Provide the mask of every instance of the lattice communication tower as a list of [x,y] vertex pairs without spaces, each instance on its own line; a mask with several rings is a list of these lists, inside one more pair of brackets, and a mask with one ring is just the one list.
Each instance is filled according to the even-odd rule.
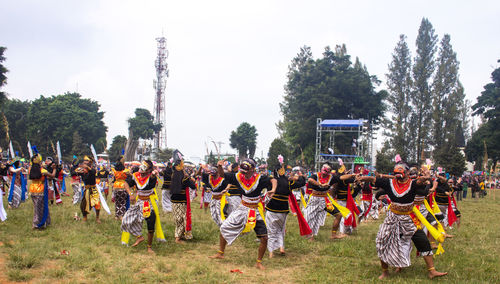
[[165,92],[166,82],[169,75],[168,65],[166,61],[168,57],[168,51],[166,48],[166,37],[160,37],[156,38],[157,44],[157,57],[155,61],[156,77],[153,82],[154,87],[155,91],[154,112],[154,119],[155,123],[161,123],[162,127],[160,131],[154,136],[154,149],[167,148],[166,116],[165,103]]

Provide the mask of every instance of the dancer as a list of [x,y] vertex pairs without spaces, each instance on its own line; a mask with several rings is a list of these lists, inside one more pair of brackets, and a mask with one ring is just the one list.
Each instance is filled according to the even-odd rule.
[[51,221],[48,203],[48,184],[47,178],[54,178],[56,173],[56,166],[53,162],[50,173],[47,169],[42,167],[41,163],[42,159],[35,146],[33,146],[33,151],[35,152],[31,159],[31,166],[29,170],[29,178],[31,182],[29,189],[33,203],[34,211],[32,225],[32,229],[42,229],[51,224]]
[[284,236],[285,237],[286,222],[289,211],[289,200],[291,193],[293,198],[295,198],[292,193],[292,189],[300,188],[305,185],[305,179],[300,172],[293,176],[287,175],[281,156],[280,163],[282,164],[274,171],[273,176],[277,181],[277,186],[275,190],[268,193],[270,200],[266,206],[266,223],[268,234],[268,243],[267,247],[269,252],[269,257],[272,259],[274,250],[279,249],[281,255],[285,254]]
[[8,167],[8,169],[11,174],[11,181],[9,190],[8,201],[8,208],[13,209],[18,208],[23,200],[24,202],[23,192],[22,188],[24,176],[23,175],[23,169],[21,166],[19,158],[16,157]]
[[219,228],[223,222],[222,218],[221,205],[221,200],[226,190],[227,183],[223,176],[219,176],[219,175],[216,167],[211,166],[207,165],[203,174],[202,172],[202,181],[205,185],[206,188],[210,193],[211,198],[209,206],[212,219],[216,224]]
[[308,188],[312,191],[307,203],[307,205],[304,211],[304,216],[312,231],[310,238],[311,242],[314,240],[314,236],[318,235],[320,227],[324,225],[327,213],[328,212],[335,217],[332,227],[331,239],[340,239],[345,237],[345,234],[337,234],[338,227],[342,216],[339,209],[331,201],[328,197],[328,192],[332,186],[338,183],[345,178],[342,176],[339,177],[333,174],[330,165],[324,164],[321,169],[321,171],[308,177]]
[[97,178],[96,182],[98,183],[103,190],[105,195],[105,199],[107,199],[109,191],[109,185],[108,180],[109,176],[109,172],[104,165],[101,165],[100,169],[97,174]]
[[166,167],[160,174],[163,178],[163,182],[161,190],[162,194],[162,208],[164,212],[172,212],[172,203],[171,198],[172,194],[170,188],[172,176],[172,163],[168,162]]
[[142,225],[144,220],[146,221],[148,233],[147,250],[150,253],[155,253],[152,249],[152,243],[156,226],[157,231],[157,236],[160,241],[165,241],[161,228],[161,224],[159,218],[159,214],[155,200],[156,196],[155,189],[157,182],[157,177],[151,173],[153,173],[153,163],[149,160],[144,160],[139,168],[139,171],[129,176],[124,184],[125,189],[132,200],[135,200],[135,196],[132,194],[131,187],[137,187],[137,201],[126,212],[123,217],[121,227],[122,231],[129,233],[137,238],[132,247],[136,246],[145,240],[142,234]]
[[183,239],[188,240],[193,238],[191,231],[191,221],[190,194],[189,189],[197,188],[196,187],[194,178],[190,177],[184,170],[184,161],[181,153],[177,150],[173,152],[174,157],[172,178],[170,187],[172,194],[171,199],[172,203],[173,215],[175,226],[175,242],[179,244],[184,243]]
[[241,203],[229,216],[223,223],[220,228],[219,251],[212,258],[223,259],[225,250],[227,244],[231,245],[240,234],[248,232],[253,229],[260,240],[256,268],[263,269],[262,261],[267,245],[267,230],[263,217],[263,207],[259,208],[261,192],[265,189],[271,189],[270,192],[276,192],[277,182],[274,178],[263,176],[255,172],[256,164],[253,159],[246,159],[240,164],[238,173],[230,173],[224,174],[222,166],[223,161],[218,161],[218,171],[220,176],[224,175],[226,180],[231,184],[236,185],[242,193],[242,198]]
[[72,157],[74,158],[72,162],[72,166],[70,170],[71,180],[71,184],[73,191],[73,205],[74,205],[80,202],[82,197],[82,190],[81,179],[77,172],[76,171],[79,167],[79,162],[76,156]]
[[130,206],[130,197],[127,190],[125,188],[126,179],[130,173],[128,169],[125,169],[124,164],[124,157],[120,156],[114,167],[112,170],[114,182],[113,183],[113,193],[115,205],[115,219],[122,220],[123,216]]
[[[415,180],[409,178],[408,166],[398,158],[393,171],[396,178],[394,179],[364,176],[356,179],[361,181],[374,183],[376,187],[380,188],[379,194],[387,194],[391,201],[390,210],[388,210],[385,220],[380,226],[376,240],[376,245],[378,256],[381,262],[382,273],[379,277],[380,280],[389,276],[388,266],[393,266],[399,268],[408,267],[411,263],[410,255],[411,249],[411,241],[417,230],[416,226],[410,215],[417,195],[422,196],[426,195],[424,182],[426,178],[422,177]],[[432,278],[448,274],[436,271],[432,255],[423,256],[428,269],[428,277]],[[427,251],[426,242],[419,242],[414,240],[418,251]]]
[[[228,185],[228,189],[226,199],[227,203],[226,205],[225,212],[227,212],[227,216],[228,216],[237,208],[238,208],[241,202],[242,198],[242,192],[237,185],[229,183]],[[238,164],[234,163],[230,165],[230,173],[234,174],[238,173]]]
[[96,213],[96,222],[101,223],[99,216],[101,206],[100,201],[99,194],[96,187],[96,171],[93,159],[85,155],[82,165],[74,171],[82,178],[84,185],[84,190],[83,195],[80,206],[83,217],[83,221],[86,222],[87,220],[87,216],[91,211],[92,208],[94,208]]

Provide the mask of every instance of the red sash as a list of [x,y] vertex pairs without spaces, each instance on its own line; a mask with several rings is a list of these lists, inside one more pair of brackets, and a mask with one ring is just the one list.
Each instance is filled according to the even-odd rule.
[[448,196],[448,201],[449,201],[447,213],[448,213],[447,215],[448,219],[448,223],[450,227],[457,221],[457,216],[456,216],[452,207],[452,201],[450,196]]
[[357,227],[357,225],[355,215],[359,215],[360,213],[353,198],[352,197],[351,192],[351,188],[349,184],[348,189],[347,195],[346,208],[348,208],[351,212],[351,213],[345,221],[344,224],[347,226],[352,226],[353,228]]
[[298,224],[299,222],[300,235],[303,236],[309,235],[313,232],[312,231],[309,226],[302,213],[293,194],[289,194],[289,203],[293,213],[294,209],[297,214]]
[[186,214],[186,232],[190,232],[192,229],[191,215],[190,198],[190,190],[188,186],[185,191],[186,191],[186,201],[187,205]]

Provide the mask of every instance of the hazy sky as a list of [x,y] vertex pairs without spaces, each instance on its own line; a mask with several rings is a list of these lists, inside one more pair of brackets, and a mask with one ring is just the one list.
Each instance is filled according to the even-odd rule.
[[383,81],[381,88],[385,88],[385,76],[392,52],[401,34],[406,34],[413,56],[415,52],[415,40],[422,17],[427,17],[433,25],[440,40],[445,32],[451,35],[451,42],[460,62],[460,77],[468,98],[474,101],[486,83],[491,82],[490,75],[500,58],[500,1],[236,1],[200,1],[46,0],[42,1],[0,0],[0,46],[7,46],[5,66],[9,69],[7,91],[11,98],[34,99],[42,95],[50,96],[76,90],[86,97],[99,101],[108,127],[108,144],[116,134],[127,135],[127,120],[138,106],[152,110],[154,99],[153,80],[155,75],[156,37],[163,35],[167,38],[168,60],[170,72],[166,90],[166,107],[168,146],[180,149],[187,157],[204,155],[208,136],[223,142],[222,151],[229,151],[229,135],[243,120],[255,125],[259,133],[257,155],[266,154],[271,141],[278,135],[275,125],[281,118],[279,104],[282,100],[288,65],[303,45],[311,46],[315,57],[320,57],[324,47],[345,43],[352,58],[358,56],[369,72]]

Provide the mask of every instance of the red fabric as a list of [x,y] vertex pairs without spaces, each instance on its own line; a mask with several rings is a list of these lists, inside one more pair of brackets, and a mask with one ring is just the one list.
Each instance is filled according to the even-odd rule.
[[454,195],[452,195],[451,198],[456,209],[457,208],[458,209]]
[[436,193],[434,191],[430,196],[429,194],[428,201],[430,208],[433,208],[433,203],[434,197]]
[[292,192],[289,196],[289,199],[290,209],[292,213],[297,214],[297,209],[298,205],[297,203],[297,207],[292,204],[292,199],[295,200],[295,204],[296,202],[295,196],[294,196]]
[[186,199],[187,203],[186,216],[186,232],[190,232],[192,229],[191,215],[190,198],[190,191],[188,186],[185,191],[186,191]]
[[310,194],[309,195],[312,193],[312,189],[309,188],[308,184],[306,184],[306,194]]
[[310,235],[312,232],[300,209],[294,196],[292,195],[293,194],[289,195],[289,203],[293,213],[294,209],[297,214],[298,224],[299,222],[300,235],[303,236]]
[[364,215],[362,216],[366,218],[368,214],[371,210],[372,205],[373,201],[373,196],[371,200],[370,199],[370,204],[368,208],[364,214]]
[[348,191],[347,195],[346,208],[348,208],[351,212],[351,213],[347,218],[344,223],[347,226],[357,227],[356,219],[355,218],[354,214],[359,215],[360,213],[353,198],[352,197],[351,192],[351,188],[352,187],[348,186]]
[[452,197],[448,196],[448,202],[449,200],[448,207],[448,222],[449,226],[452,226],[457,220],[457,216],[455,214],[451,204],[452,202],[451,198]]
[[201,185],[200,183],[200,187],[202,192],[200,202],[200,209],[204,208],[203,207],[204,201],[205,189]]

